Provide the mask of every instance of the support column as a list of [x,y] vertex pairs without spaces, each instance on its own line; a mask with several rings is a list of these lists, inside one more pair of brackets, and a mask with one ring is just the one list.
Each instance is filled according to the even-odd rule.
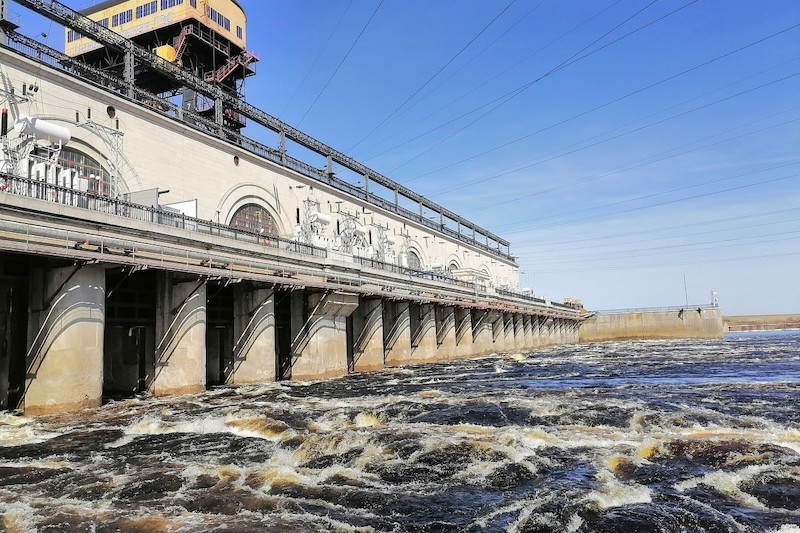
[[270,288],[256,288],[240,284],[235,288],[234,305],[234,344],[233,348],[234,366],[228,382],[232,384],[248,384],[272,382],[276,380],[275,321],[275,291]]
[[505,320],[504,313],[499,311],[490,311],[490,317],[492,321],[492,351],[499,353],[505,351]]
[[384,311],[383,300],[379,298],[374,298],[361,297],[358,308],[353,314],[354,345],[353,350],[353,371],[366,372],[384,369],[384,324],[383,319]]
[[532,326],[532,317],[529,315],[523,315],[523,337],[524,349],[529,350],[534,347],[533,339]]
[[512,351],[515,349],[514,336],[514,315],[507,312],[503,314],[503,346],[502,351]]
[[102,404],[103,352],[105,317],[105,270],[97,265],[76,266],[34,271],[30,291],[30,314],[28,328],[28,348],[26,360],[27,375],[25,380],[24,411],[28,416],[77,411],[98,406]]
[[390,366],[407,364],[410,360],[411,352],[410,303],[405,301],[384,301],[383,324],[384,354],[385,364]]
[[515,350],[525,350],[526,348],[524,334],[523,316],[519,314],[512,314],[513,326],[514,344]]
[[461,358],[471,357],[475,353],[474,348],[472,330],[472,315],[469,309],[458,307],[454,308],[455,330],[455,356]]
[[486,310],[472,310],[471,315],[473,347],[473,355],[482,355],[494,352],[494,324],[497,319],[497,313]]
[[339,292],[316,292],[308,295],[306,319],[292,343],[292,380],[319,379],[346,375],[348,371],[348,354],[347,319],[358,306],[358,294]]
[[437,354],[437,343],[435,313],[433,304],[425,303],[411,303],[410,308],[411,338],[411,362],[425,362],[436,358]]
[[158,278],[158,290],[156,320],[156,334],[155,375],[152,385],[152,393],[157,396],[192,394],[205,390],[206,382],[206,304],[207,300],[206,279],[180,280],[175,273],[161,271]]
[[457,358],[455,318],[455,309],[451,306],[435,305],[435,323],[437,347],[437,359],[442,360],[449,360]]

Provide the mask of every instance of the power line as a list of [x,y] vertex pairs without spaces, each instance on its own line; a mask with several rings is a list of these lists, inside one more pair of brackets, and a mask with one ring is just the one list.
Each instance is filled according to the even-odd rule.
[[[670,116],[638,127],[616,135],[585,145],[572,149],[525,166],[518,169],[519,170],[547,162],[613,141],[626,136],[663,123],[735,98],[755,91],[787,80],[800,75],[800,71],[743,91],[725,97]],[[432,194],[427,196],[431,198],[462,189],[499,177],[501,175],[496,175],[491,177],[487,177],[476,180]]]
[[[535,84],[555,73],[620,41],[625,38],[654,24],[686,8],[700,0],[691,0],[690,2],[627,33],[579,57],[572,56],[540,77],[496,100],[500,100],[496,105],[472,121],[433,145],[414,156],[402,164],[392,169],[390,172],[394,172],[436,148],[470,127],[502,106]],[[412,178],[401,182],[405,184],[418,178]],[[644,7],[648,7],[658,0],[654,0],[650,5]],[[629,18],[617,27],[631,19]],[[593,45],[596,41],[587,46]],[[636,13],[643,11],[644,8]]]
[[377,125],[347,150],[350,152],[381,127],[394,116],[409,102],[456,59],[476,40],[504,14],[518,0],[511,0],[501,11],[474,36],[453,56],[426,81],[419,87]]
[[[774,214],[800,210],[800,207],[797,207],[734,217],[698,221],[687,224],[655,228],[644,230],[600,236],[595,235],[579,239],[564,240],[526,245],[515,246],[515,250],[533,248],[539,248],[554,245],[560,245],[590,242],[596,243],[591,245],[582,245],[580,249],[595,248],[607,248],[609,244],[596,242],[638,235],[643,235],[655,233],[661,233],[678,229],[689,228],[722,222],[769,216]],[[628,241],[621,244],[627,244],[639,242],[650,242],[656,240],[667,240],[681,237],[701,235],[780,224],[791,222],[800,221],[800,219],[783,220],[766,222],[730,228],[723,228],[691,233],[678,233],[661,237],[651,237],[634,241]],[[575,247],[557,249],[547,249],[541,251],[547,253],[571,250]]]
[[800,161],[794,161],[782,164],[762,169],[746,172],[711,180],[657,192],[632,198],[625,199],[575,210],[558,213],[499,226],[499,227],[516,225],[522,223],[526,223],[554,218],[559,218],[564,216],[622,204],[634,202],[698,187],[704,187],[713,184],[759,173],[778,169],[790,166],[797,165]]
[[326,40],[316,57],[297,86],[289,99],[280,112],[278,116],[283,115],[284,112],[294,100],[301,88],[305,83],[326,50],[334,35],[336,33],[350,8],[354,0],[350,0]]
[[309,107],[302,116],[296,125],[300,126],[308,114],[316,104],[319,99],[327,88],[361,38],[382,5],[384,0],[381,0],[371,15],[346,53],[313,101]]
[[[451,168],[534,136],[609,106],[687,74],[776,37],[797,28],[800,24],[795,24],[762,38],[703,62],[622,96],[609,101],[523,136],[517,138],[471,156],[404,181],[406,183]],[[421,137],[435,130],[430,130],[411,140],[396,146],[384,152],[380,155]],[[467,115],[461,115],[457,120]],[[456,120],[446,123],[448,125]],[[506,93],[505,97],[512,93]],[[498,101],[494,99],[491,103]]]
[[510,230],[505,231],[508,233],[517,233],[534,229],[541,229],[570,224],[577,222],[583,222],[613,215],[652,208],[715,195],[776,182],[800,176],[800,174],[794,174],[729,188],[690,196],[648,205],[635,207],[627,209],[604,214],[565,221],[539,226],[533,226]]
[[632,254],[637,258],[681,251],[686,252],[693,252],[723,248],[719,246],[704,246],[711,244],[731,243],[758,239],[762,239],[754,244],[764,244],[798,239],[798,236],[776,239],[764,240],[765,237],[783,237],[789,235],[797,235],[800,230],[792,230],[781,232],[772,232],[762,234],[698,242],[677,244],[632,249],[614,250],[611,256],[607,253],[599,258],[595,255],[586,254],[580,256],[572,255],[552,257],[542,257],[534,254],[530,254],[519,257],[535,258],[537,263],[546,262],[554,262],[559,264],[580,263],[588,261],[603,261],[629,258]]
[[689,265],[694,266],[711,263],[721,263],[742,261],[747,260],[751,261],[755,259],[770,259],[780,257],[787,257],[800,255],[800,251],[784,253],[752,255],[725,258],[695,259],[691,261],[685,261],[655,264],[637,265],[628,265],[616,267],[595,268],[573,269],[543,270],[537,270],[536,273],[579,273],[630,270],[653,269],[674,266],[682,266]]
[[[623,1],[617,0],[609,6],[594,14],[526,56],[501,72],[487,79],[469,91],[440,108],[435,112],[423,118],[417,123],[422,123],[436,114],[458,102],[484,86],[510,71],[588,23]],[[378,154],[366,158],[365,161],[375,158],[430,133],[450,124],[498,101],[501,97],[475,108],[471,111],[423,133],[410,140],[388,149]],[[396,136],[395,134],[379,142],[376,146]]]

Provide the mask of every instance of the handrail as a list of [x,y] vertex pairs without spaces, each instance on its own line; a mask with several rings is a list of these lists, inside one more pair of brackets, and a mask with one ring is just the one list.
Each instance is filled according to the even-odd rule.
[[[101,44],[124,53],[141,64],[185,87],[198,91],[265,127],[280,134],[293,141],[364,177],[366,181],[371,180],[408,199],[457,223],[460,231],[463,227],[497,243],[497,253],[513,260],[512,256],[500,252],[500,246],[510,247],[509,242],[465,219],[459,215],[431,201],[350,157],[254,106],[227,93],[217,86],[207,82],[188,71],[161,58],[130,40],[103,26],[56,0],[14,0],[15,2],[71,29],[75,30]],[[127,80],[125,85],[132,85],[132,80]]]
[[21,34],[11,31],[7,35],[9,43],[17,46],[7,47],[33,60],[65,72],[101,89],[113,91],[117,96],[144,106],[153,111],[196,130],[234,144],[240,148],[320,182],[410,220],[493,255],[514,261],[513,256],[454,230],[362,188],[345,181],[326,171],[294,158],[276,149],[244,136],[237,132],[219,125],[200,114],[186,110],[168,100],[135,86],[130,86],[123,80],[73,58]]

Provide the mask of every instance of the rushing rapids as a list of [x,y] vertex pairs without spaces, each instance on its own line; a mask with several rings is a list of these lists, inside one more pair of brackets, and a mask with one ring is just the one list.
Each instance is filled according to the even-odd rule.
[[220,388],[195,397],[119,400],[80,415],[27,419],[10,414],[0,416],[0,531],[190,532],[430,531],[589,532],[800,532],[800,334],[796,333],[730,336],[723,341],[634,342],[558,347],[525,354],[498,355],[477,360],[395,369],[325,382],[283,383],[240,389]]

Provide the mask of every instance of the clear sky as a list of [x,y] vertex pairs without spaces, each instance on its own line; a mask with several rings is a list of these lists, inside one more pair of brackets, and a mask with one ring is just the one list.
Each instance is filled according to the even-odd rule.
[[[248,15],[248,46],[260,54],[259,75],[247,81],[247,100],[511,241],[521,269],[522,285],[550,298],[578,297],[591,309],[673,305],[707,303],[714,289],[726,314],[800,312],[800,1],[791,0],[240,0]],[[48,38],[50,46],[63,47],[61,40]],[[86,1],[67,2],[71,7],[85,7]]]

